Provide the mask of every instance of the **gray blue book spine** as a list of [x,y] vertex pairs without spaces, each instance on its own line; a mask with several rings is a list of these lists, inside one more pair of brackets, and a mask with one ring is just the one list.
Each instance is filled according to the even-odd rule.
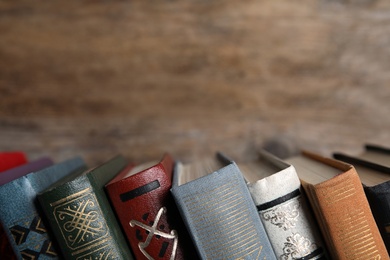
[[199,255],[202,259],[276,259],[275,255],[266,233],[258,215],[256,208],[240,171],[235,163],[231,163],[215,172],[182,185],[178,186],[177,167],[175,170],[173,184],[171,191],[178,206],[179,210],[197,248]]
[[74,171],[83,167],[84,163],[82,159],[78,157],[67,161],[47,167],[39,171],[33,172],[0,186],[0,203],[3,207],[0,207],[0,218],[1,222],[19,260],[20,259],[58,259],[57,253],[54,249],[46,228],[43,223],[37,207],[36,195],[61,178]]

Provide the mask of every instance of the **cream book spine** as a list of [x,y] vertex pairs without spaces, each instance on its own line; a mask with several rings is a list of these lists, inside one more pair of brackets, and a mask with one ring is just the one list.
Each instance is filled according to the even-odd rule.
[[249,190],[257,208],[258,213],[266,231],[275,253],[278,259],[328,259],[325,245],[317,223],[308,201],[301,187],[301,183],[294,167],[269,153],[265,151],[260,151],[258,161],[252,165],[252,182],[247,183]]

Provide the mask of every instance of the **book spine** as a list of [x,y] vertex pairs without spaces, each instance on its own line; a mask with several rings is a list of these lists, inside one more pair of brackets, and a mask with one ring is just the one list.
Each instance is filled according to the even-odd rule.
[[[326,248],[308,201],[301,187],[301,183],[295,169],[292,165],[286,165],[283,169],[268,176],[260,179],[253,183],[248,183],[248,187],[256,206],[275,253],[279,259],[326,259],[327,255]],[[261,153],[264,159],[276,165],[282,163],[279,159],[266,153]],[[258,170],[260,171],[262,167],[261,165]]]
[[233,163],[209,175],[179,186],[174,183],[172,189],[172,193],[178,206],[179,210],[192,237],[199,254],[202,259],[276,259],[272,248],[262,224],[259,218],[253,201],[246,186],[245,182],[237,166]]
[[49,220],[51,228],[59,244],[65,259],[102,259],[98,257],[105,259],[122,259],[115,243],[115,239],[111,235],[108,224],[105,220],[101,208],[88,179],[86,176],[82,176],[51,191],[44,194],[39,199]]
[[291,192],[266,203],[256,205],[261,219],[263,223],[275,252],[279,259],[294,259],[298,258],[311,259],[326,259],[326,249],[319,230],[305,196],[299,187]]
[[42,259],[49,258],[56,259],[58,256],[48,232],[37,205],[36,197],[37,193],[44,189],[51,184],[60,178],[77,169],[83,166],[83,162],[80,158],[66,161],[66,162],[48,167],[36,172],[32,172],[22,177],[5,184],[0,187],[0,194],[1,192],[0,203],[4,206],[0,208],[1,220],[10,244],[19,258],[38,258]]
[[[173,161],[169,159],[171,164],[165,168],[162,163],[156,165],[148,169],[116,182],[107,185],[106,188],[114,208],[125,232],[133,252],[137,259],[186,259],[193,258],[196,254],[195,249],[191,247],[190,238],[178,213],[176,206],[170,193]],[[129,167],[124,171],[128,171],[133,167]]]
[[104,190],[105,183],[112,178],[127,164],[123,157],[117,157],[107,163],[88,172],[79,175],[73,179],[49,189],[38,195],[38,199],[49,222],[51,229],[59,244],[65,259],[108,259],[129,260],[133,258],[124,238],[121,230]]
[[304,187],[312,197],[313,207],[317,212],[318,220],[321,221],[321,227],[328,245],[330,253],[333,259],[388,259],[388,254],[374,220],[365,195],[359,178],[353,167],[349,170],[338,176],[322,183],[315,185],[303,183]]

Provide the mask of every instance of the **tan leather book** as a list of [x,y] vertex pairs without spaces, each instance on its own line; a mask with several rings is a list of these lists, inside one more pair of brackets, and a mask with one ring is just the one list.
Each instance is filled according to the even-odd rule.
[[317,154],[304,151],[300,156],[293,157],[286,160],[295,167],[304,189],[307,194],[315,214],[328,247],[332,259],[352,259],[356,260],[377,259],[389,259],[387,251],[375,222],[362,186],[361,181],[355,169],[352,165],[334,159],[323,157]]
[[365,193],[375,220],[376,220],[377,225],[387,249],[390,253],[390,148],[376,145],[370,145],[366,144],[364,150],[361,154],[351,155],[345,153],[339,152],[333,154],[334,158],[351,164],[354,166],[362,182]]

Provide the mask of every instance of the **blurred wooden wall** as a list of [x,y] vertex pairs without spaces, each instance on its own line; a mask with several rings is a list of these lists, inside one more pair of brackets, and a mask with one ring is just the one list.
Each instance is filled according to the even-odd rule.
[[119,152],[136,162],[159,158],[167,150],[180,160],[191,160],[220,150],[238,159],[254,157],[256,150],[274,140],[281,142],[292,150],[298,147],[315,151],[328,155],[334,151],[359,152],[365,142],[390,145],[390,1],[307,0],[177,1],[56,1],[0,1],[0,150],[24,150],[32,159],[47,154],[59,161],[79,154],[92,164],[104,161]]

